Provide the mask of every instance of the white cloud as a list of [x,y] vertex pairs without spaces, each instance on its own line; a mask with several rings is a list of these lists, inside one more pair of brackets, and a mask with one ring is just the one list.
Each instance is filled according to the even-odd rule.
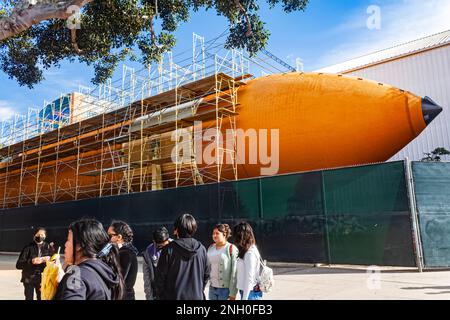
[[16,112],[12,104],[7,101],[3,100],[0,100],[0,121],[4,121],[9,119],[13,117]]
[[50,70],[46,70],[44,73],[45,80],[42,84],[41,92],[45,92],[49,97],[49,99],[55,99],[59,97],[61,93],[65,94],[71,92],[78,91],[78,85],[84,81],[78,77],[74,77],[70,74],[65,74],[59,70],[54,71]]
[[349,18],[343,23],[330,32],[332,36],[341,33],[347,33],[352,35],[347,40],[334,48],[319,58],[317,62],[317,67],[324,67],[349,60],[353,58],[427,36],[450,29],[450,0],[404,0],[402,1],[390,1],[383,5],[380,5],[381,13],[381,30],[369,30],[366,25],[366,21],[370,16],[366,11],[367,8],[361,8],[356,12],[351,14]]

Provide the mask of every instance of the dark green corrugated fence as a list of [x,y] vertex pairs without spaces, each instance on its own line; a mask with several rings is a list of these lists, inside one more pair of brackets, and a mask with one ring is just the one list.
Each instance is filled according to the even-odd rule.
[[411,222],[403,161],[378,165],[374,165],[275,177],[261,179],[262,209],[262,216],[265,222],[274,221],[283,228],[275,228],[280,233],[270,232],[264,239],[264,248],[269,247],[271,251],[284,245],[283,251],[287,254],[283,259],[307,262],[327,262],[335,264],[347,264],[415,266]]
[[121,219],[130,223],[135,231],[136,244],[141,250],[150,242],[152,230],[162,223],[170,228],[177,215],[184,212],[191,212],[199,221],[198,238],[207,246],[211,241],[211,232],[213,225],[219,222],[226,222],[232,225],[243,219],[250,221],[254,227],[259,246],[265,258],[271,261],[407,266],[415,266],[410,215],[403,161],[381,164],[245,180],[126,195],[32,207],[19,208],[0,211],[0,250],[17,251],[31,239],[30,226],[44,225],[48,228],[49,238],[63,246],[69,223],[85,215],[96,217],[107,225],[112,219]]
[[325,200],[331,259],[333,263],[415,266],[413,250],[412,230],[403,162],[385,163],[387,164],[351,168],[324,172]]
[[418,213],[421,240],[424,263],[424,267],[450,267],[450,163],[412,162],[412,170],[414,183],[416,206]]

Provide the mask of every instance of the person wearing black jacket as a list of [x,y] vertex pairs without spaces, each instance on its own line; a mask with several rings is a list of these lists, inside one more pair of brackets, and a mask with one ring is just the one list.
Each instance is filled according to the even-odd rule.
[[82,219],[72,223],[69,227],[67,238],[65,245],[65,259],[64,268],[66,272],[58,285],[54,300],[118,300],[122,299],[124,291],[124,284],[123,279],[120,273],[119,252],[117,245],[110,243],[108,235],[100,222],[94,219]]
[[204,291],[210,275],[210,266],[205,247],[193,237],[197,229],[197,224],[195,218],[189,214],[183,214],[177,218],[174,224],[174,234],[176,239],[164,247],[162,251],[157,265],[155,282],[156,296],[157,300],[205,300]]
[[24,286],[25,300],[33,300],[34,296],[34,291],[36,291],[37,300],[41,300],[41,292],[40,292],[42,273],[46,265],[46,263],[54,253],[54,248],[44,241],[46,238],[46,230],[43,228],[38,228],[33,234],[33,242],[23,248],[16,263],[16,268],[22,270],[22,274],[21,281]]
[[122,221],[113,221],[108,229],[108,234],[112,243],[118,244],[119,251],[121,271],[125,284],[125,292],[123,300],[135,300],[135,295],[134,286],[136,281],[138,270],[138,262],[137,258],[138,250],[132,245],[133,237],[133,232],[130,226],[126,223]]
[[164,247],[169,244],[172,240],[169,236],[169,232],[166,227],[162,226],[153,232],[153,242],[142,252],[143,260],[142,267],[143,271],[144,289],[146,300],[156,300],[155,279],[155,275],[156,269],[161,252]]

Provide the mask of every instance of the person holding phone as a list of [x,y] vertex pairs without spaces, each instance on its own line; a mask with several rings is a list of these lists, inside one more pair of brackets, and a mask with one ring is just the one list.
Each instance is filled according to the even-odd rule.
[[40,227],[33,231],[33,241],[22,249],[16,264],[16,268],[22,271],[21,281],[24,286],[25,300],[34,300],[34,292],[36,292],[37,300],[41,300],[41,290],[40,292],[42,273],[46,265],[46,263],[55,252],[54,247],[46,242],[45,241],[47,233],[45,228]]

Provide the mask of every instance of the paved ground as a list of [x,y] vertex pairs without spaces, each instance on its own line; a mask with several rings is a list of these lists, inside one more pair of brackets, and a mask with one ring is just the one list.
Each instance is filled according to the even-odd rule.
[[[274,264],[276,285],[273,291],[265,295],[264,299],[283,300],[295,300],[350,299],[354,300],[365,299],[450,299],[450,271],[438,271],[419,273],[413,269],[383,268],[379,274],[368,272],[366,267],[343,266],[326,266],[316,267],[309,265]],[[23,287],[20,282],[20,271],[15,269],[16,255],[0,255],[0,300],[23,299]],[[135,287],[137,299],[144,299],[142,274],[141,271],[138,275],[138,280]]]

